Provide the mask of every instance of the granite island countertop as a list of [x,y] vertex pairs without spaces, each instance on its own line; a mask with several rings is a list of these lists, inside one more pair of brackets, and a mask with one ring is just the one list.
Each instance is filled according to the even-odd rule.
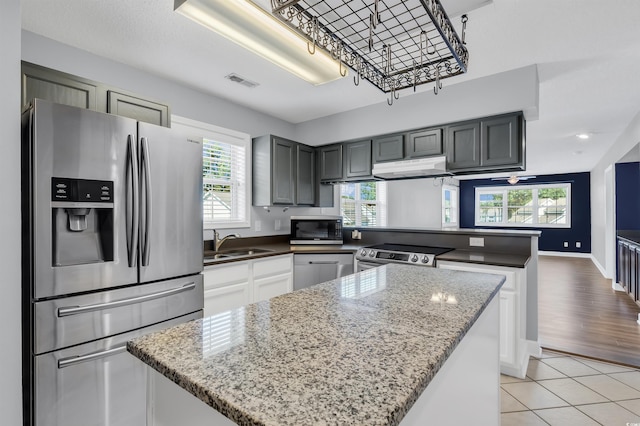
[[127,345],[128,351],[163,375],[238,424],[249,425],[364,424],[371,425],[397,425],[402,419],[501,287],[505,277],[501,276],[401,265],[386,265],[210,317],[186,323],[130,341]]

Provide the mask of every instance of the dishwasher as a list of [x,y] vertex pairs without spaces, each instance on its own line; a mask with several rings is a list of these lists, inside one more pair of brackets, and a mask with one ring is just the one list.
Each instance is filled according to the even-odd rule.
[[335,253],[333,254],[294,254],[294,282],[293,289],[297,290],[348,275],[353,274],[354,255],[345,253]]

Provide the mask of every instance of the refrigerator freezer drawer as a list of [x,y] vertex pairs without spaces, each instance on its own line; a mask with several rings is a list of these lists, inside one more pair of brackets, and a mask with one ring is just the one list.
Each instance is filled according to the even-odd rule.
[[92,342],[35,357],[35,417],[37,426],[126,426],[146,424],[146,366],[126,351],[126,341],[145,334],[194,319],[202,318],[202,310],[194,313],[140,329]]
[[83,295],[44,301],[35,303],[34,353],[39,354],[110,336],[153,324],[203,309],[203,283],[202,274],[181,278]]

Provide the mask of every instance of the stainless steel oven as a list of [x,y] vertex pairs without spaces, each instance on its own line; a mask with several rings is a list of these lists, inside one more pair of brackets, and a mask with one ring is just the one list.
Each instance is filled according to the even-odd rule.
[[308,244],[312,245],[319,244],[343,244],[342,225],[342,216],[329,216],[320,215],[316,216],[291,216],[291,227],[290,244]]
[[356,254],[356,272],[358,272],[390,263],[394,263],[409,264],[428,267],[436,267],[436,257],[454,249],[449,248],[398,244],[380,244],[359,249]]

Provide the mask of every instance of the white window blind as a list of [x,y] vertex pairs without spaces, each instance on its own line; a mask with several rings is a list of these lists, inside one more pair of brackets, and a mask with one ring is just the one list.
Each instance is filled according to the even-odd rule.
[[250,146],[250,135],[183,118],[173,116],[172,125],[199,137],[203,140],[203,220],[205,228],[227,228],[248,227],[250,223],[250,203],[251,195],[249,182],[251,178],[249,160],[251,155]]
[[385,226],[387,223],[387,187],[386,182],[362,182],[358,183],[349,183],[340,185],[341,191],[341,212],[344,226]]

